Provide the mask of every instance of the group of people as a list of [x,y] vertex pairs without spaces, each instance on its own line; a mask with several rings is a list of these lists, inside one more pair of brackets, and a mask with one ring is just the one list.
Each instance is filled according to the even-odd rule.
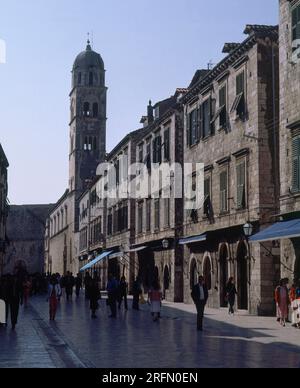
[[284,328],[289,318],[289,312],[291,308],[291,312],[292,326],[300,329],[300,280],[297,284],[293,284],[290,290],[288,286],[290,281],[286,278],[280,280],[280,283],[278,287],[276,287],[275,294],[275,298],[277,310],[277,320]]

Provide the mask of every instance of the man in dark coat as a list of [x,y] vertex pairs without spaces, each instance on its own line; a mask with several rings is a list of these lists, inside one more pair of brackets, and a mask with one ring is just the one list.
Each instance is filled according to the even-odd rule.
[[22,288],[20,283],[18,280],[17,276],[13,276],[9,275],[8,277],[7,275],[7,280],[5,293],[6,313],[6,322],[10,311],[11,318],[12,330],[14,330],[18,320],[19,308],[20,305],[22,301]]
[[208,290],[206,285],[205,284],[203,276],[200,276],[199,279],[198,284],[195,285],[192,290],[191,296],[196,306],[197,310],[197,327],[198,331],[202,331],[203,329],[203,322],[205,306],[206,306],[208,298]]

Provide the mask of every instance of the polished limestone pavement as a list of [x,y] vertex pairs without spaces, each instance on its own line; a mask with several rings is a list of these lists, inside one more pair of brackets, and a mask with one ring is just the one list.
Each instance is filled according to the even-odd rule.
[[282,328],[274,318],[262,318],[250,316],[244,313],[239,313],[233,317],[229,316],[225,310],[207,310],[203,332],[197,332],[195,310],[193,306],[179,305],[164,303],[161,321],[157,323],[152,322],[148,305],[143,305],[140,312],[130,310],[126,313],[122,308],[116,320],[109,318],[109,311],[103,299],[95,321],[90,318],[89,304],[81,297],[77,300],[74,295],[72,302],[67,302],[62,298],[55,322],[48,322],[48,305],[43,297],[33,298],[27,310],[22,307],[18,326],[14,333],[9,327],[0,327],[0,367],[10,367],[87,368],[258,368],[282,368],[287,367],[300,368],[300,331],[290,327]]

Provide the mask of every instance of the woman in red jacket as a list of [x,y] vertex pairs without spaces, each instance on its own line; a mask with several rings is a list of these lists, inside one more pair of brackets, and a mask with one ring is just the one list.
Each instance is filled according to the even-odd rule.
[[275,299],[277,307],[277,311],[278,317],[280,320],[281,325],[285,327],[286,326],[286,322],[288,318],[288,308],[290,304],[289,293],[286,280],[282,279],[280,282],[280,285],[276,288],[275,293]]
[[158,283],[156,282],[153,287],[149,292],[149,300],[151,307],[151,312],[153,317],[153,321],[156,322],[159,320],[160,316],[161,308],[162,296],[162,292],[160,291],[160,287]]

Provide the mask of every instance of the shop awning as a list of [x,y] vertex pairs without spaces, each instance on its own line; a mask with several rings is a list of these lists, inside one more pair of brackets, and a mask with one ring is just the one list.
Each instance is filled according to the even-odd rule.
[[148,248],[146,247],[148,246],[140,246],[142,247],[133,248],[128,250],[128,253],[130,253],[142,251]]
[[106,251],[108,252],[104,252],[89,263],[82,268],[81,267],[80,272],[86,271],[87,270],[91,268],[97,264],[101,261],[103,260],[111,254],[114,252],[112,251]]
[[256,234],[249,239],[250,242],[263,242],[277,240],[286,239],[290,239],[300,237],[300,218],[295,220],[285,221],[276,223],[270,227]]
[[202,234],[202,235],[193,236],[184,238],[180,240],[179,241],[179,245],[186,245],[194,243],[206,241],[207,240],[207,236],[206,234]]
[[117,253],[113,253],[109,255],[109,259],[112,259],[122,257],[124,254],[124,252],[115,252]]

